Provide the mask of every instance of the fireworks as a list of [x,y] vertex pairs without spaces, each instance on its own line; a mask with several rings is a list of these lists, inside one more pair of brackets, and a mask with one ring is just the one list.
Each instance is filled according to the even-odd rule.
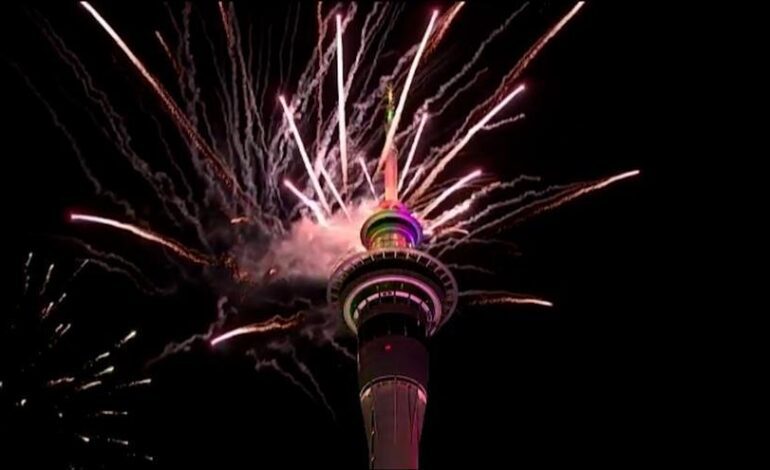
[[413,159],[424,127],[428,117],[428,113],[423,113],[419,126],[415,135],[413,139],[411,147],[403,169],[400,175],[398,186],[398,191],[402,190],[405,178],[409,171],[410,166]]
[[317,195],[323,207],[327,212],[331,212],[330,207],[325,197],[324,192],[321,188],[318,178],[315,174],[306,151],[292,114],[283,96],[280,96],[279,99],[292,133],[294,137],[304,165],[310,180]]
[[[136,444],[122,436],[124,418],[130,411],[120,408],[124,396],[114,392],[126,384],[127,375],[118,360],[107,362],[137,336],[136,330],[129,332],[105,351],[91,356],[80,357],[85,350],[71,351],[72,342],[82,345],[82,338],[73,337],[79,329],[76,317],[68,303],[57,301],[54,306],[45,308],[46,316],[40,315],[41,305],[51,305],[47,297],[66,298],[58,289],[74,288],[77,276],[88,263],[84,261],[70,276],[56,275],[51,264],[42,279],[30,254],[24,270],[24,292],[13,311],[3,313],[2,346],[9,349],[3,355],[7,359],[0,382],[0,399],[11,404],[9,416],[4,415],[3,425],[12,429],[21,448],[36,449],[40,457],[51,463],[57,461],[70,467],[93,463],[94,459],[131,460],[134,466],[138,466],[135,456],[141,461],[150,458],[136,453]],[[114,408],[102,409],[106,405]],[[35,440],[26,443],[27,438]],[[121,448],[114,447],[117,442]]]
[[[255,61],[251,40],[244,38],[234,5],[219,2],[215,19],[227,55],[213,61],[218,83],[208,90],[199,81],[201,61],[192,52],[196,40],[189,26],[190,9],[183,9],[176,39],[156,30],[152,32],[179,79],[171,92],[140,58],[150,52],[134,50],[91,4],[80,3],[101,30],[85,33],[100,38],[104,31],[156,97],[181,138],[190,166],[172,160],[175,177],[148,168],[132,147],[127,133],[120,136],[117,149],[154,188],[168,221],[183,231],[184,244],[147,228],[153,224],[135,219],[136,212],[126,204],[127,219],[72,213],[70,221],[107,225],[163,247],[188,262],[201,266],[199,275],[218,288],[248,282],[248,294],[261,307],[275,301],[296,312],[300,303],[304,315],[259,320],[223,333],[226,316],[222,308],[206,333],[195,336],[214,346],[236,336],[274,332],[288,335],[294,332],[333,346],[337,320],[330,315],[323,299],[307,298],[298,286],[292,293],[295,298],[278,300],[277,285],[324,284],[340,258],[363,249],[359,237],[360,224],[382,203],[404,203],[418,214],[427,234],[422,249],[439,257],[473,242],[485,241],[489,230],[508,226],[639,173],[636,169],[598,180],[544,187],[538,178],[523,176],[512,179],[478,169],[464,176],[453,174],[455,162],[473,162],[473,143],[490,130],[510,126],[523,118],[517,99],[528,89],[520,79],[524,71],[585,5],[580,1],[558,18],[509,69],[502,71],[498,86],[484,91],[479,78],[487,70],[478,66],[483,50],[500,36],[528,5],[516,10],[488,35],[460,68],[443,77],[435,74],[444,42],[451,41],[453,24],[471,8],[461,2],[423,18],[425,28],[409,39],[413,46],[386,60],[384,51],[400,7],[379,2],[363,13],[356,4],[316,7],[319,35],[305,67],[296,74],[279,59],[280,95],[268,83],[275,61],[259,52]],[[530,304],[550,308],[550,301],[531,296],[494,291],[473,301],[478,304]],[[464,111],[461,124],[445,125],[449,107],[471,88],[484,98]],[[110,128],[124,130],[105,96],[99,103]],[[84,67],[55,45],[80,79],[93,87]],[[308,372],[293,350],[274,344],[269,349],[290,354],[302,376]],[[279,367],[275,358],[260,358],[262,366]],[[77,384],[78,388],[112,375],[108,373]],[[361,23],[360,35],[347,31],[351,24]],[[189,339],[168,349],[172,352],[187,347]],[[56,310],[56,301],[43,311]],[[344,62],[345,49],[353,60]],[[333,98],[324,89],[334,89]]]
[[[337,73],[338,107],[339,139],[339,149],[342,178],[342,183],[343,193],[347,192],[348,175],[347,160],[347,134],[345,122],[345,103],[344,80],[343,52],[341,15],[337,14],[336,19]],[[344,203],[340,206],[344,208]]]
[[481,175],[481,170],[476,170],[471,173],[463,177],[430,202],[426,207],[422,209],[421,214],[422,216],[426,216],[452,194],[467,184],[467,183]]
[[301,315],[298,314],[290,318],[285,319],[280,317],[274,317],[268,321],[252,324],[237,328],[222,334],[210,340],[210,344],[214,346],[222,342],[238,336],[275,331],[280,331],[296,327],[301,322]]
[[203,264],[210,264],[209,260],[176,242],[162,237],[147,230],[142,229],[130,224],[124,223],[107,218],[82,214],[74,213],[70,215],[70,221],[77,222],[81,221],[106,225],[129,232],[140,237],[167,247],[177,254],[193,262]]
[[435,180],[438,175],[446,166],[470,141],[475,134],[484,128],[489,121],[497,114],[514,98],[519,94],[524,91],[525,86],[523,84],[518,86],[515,90],[508,95],[473,126],[467,132],[454,146],[432,169],[421,185],[415,192],[412,199],[420,196],[428,189]]
[[288,180],[284,180],[284,185],[299,199],[306,205],[311,209],[316,218],[316,220],[320,225],[327,226],[328,224],[324,215],[320,208],[316,202],[308,198],[300,191]]
[[394,114],[391,120],[380,157],[378,163],[378,168],[384,164],[387,157],[392,148],[393,142],[404,107],[410,87],[417,69],[418,64],[434,26],[439,11],[434,11],[431,17],[430,22],[425,32],[411,65]]
[[[335,12],[324,18],[318,9],[321,37],[313,57],[301,74],[291,99],[283,95],[277,97],[284,119],[277,122],[254,101],[255,88],[264,87],[244,64],[238,22],[234,20],[234,8],[218,4],[232,68],[232,85],[222,93],[227,145],[207,131],[196,129],[192,122],[209,122],[210,116],[201,114],[190,120],[164,87],[113,28],[88,2],[81,3],[137,69],[189,142],[194,161],[200,155],[215,168],[213,180],[207,167],[195,166],[231,225],[245,224],[259,226],[268,240],[267,254],[271,252],[270,243],[282,243],[298,221],[296,209],[288,213],[282,210],[283,198],[278,181],[312,214],[320,237],[327,237],[342,213],[349,223],[364,219],[351,216],[350,206],[384,195],[386,200],[401,200],[419,210],[429,232],[442,235],[426,241],[428,251],[443,237],[469,233],[482,218],[471,211],[477,192],[432,219],[428,217],[451,196],[462,192],[466,184],[480,174],[474,171],[439,193],[430,192],[451,161],[458,157],[480,132],[520,120],[522,113],[491,123],[494,118],[508,111],[514,99],[525,91],[525,84],[515,84],[522,71],[583,6],[580,1],[543,35],[510,71],[487,99],[475,107],[452,139],[420,158],[417,151],[428,115],[428,106],[440,100],[454,84],[459,85],[478,54],[432,96],[422,99],[419,116],[403,131],[399,125],[423,56],[428,61],[464,5],[456,4],[439,17],[439,11],[433,11],[421,39],[385,73],[374,90],[363,87],[358,95],[349,92],[361,77],[355,75],[368,58],[373,63],[363,85],[370,81],[380,49],[372,55],[371,43],[361,40],[352,65],[346,74],[342,56],[346,27],[358,8],[351,4],[345,13]],[[244,241],[234,236],[230,253],[203,253],[135,225],[102,217],[73,214],[71,220],[107,224],[160,244],[193,263],[208,265],[222,259],[236,265],[230,270],[242,279],[250,269],[265,272],[260,259],[242,259]],[[385,135],[376,123],[383,83],[391,94],[390,83],[402,83],[395,108],[390,110]],[[321,96],[310,99],[328,75],[336,75],[337,108],[330,116],[323,115]],[[363,38],[373,40],[373,31],[383,29],[381,5],[366,14]],[[305,145],[297,116],[304,121],[315,112],[317,130],[312,146]],[[188,210],[183,215],[194,227],[203,246],[210,246],[206,227]],[[352,229],[335,252],[342,254],[358,247],[355,223],[344,224]],[[398,162],[395,149],[411,137],[412,144],[405,162]],[[377,159],[368,160],[362,152],[384,137]],[[332,19],[335,27],[333,42],[325,47],[323,38]],[[287,173],[298,167],[304,168],[305,178],[288,180]],[[243,134],[239,122],[256,122],[257,128],[247,127],[257,135]],[[482,48],[505,28],[518,10],[482,44]],[[487,194],[505,186],[494,181],[480,190]],[[307,275],[325,279],[332,266]],[[165,52],[171,48],[159,32],[155,32]],[[475,81],[474,77],[449,97],[449,101]],[[235,152],[220,157],[213,149],[228,148]],[[352,155],[358,163],[359,171],[347,164]],[[588,192],[588,184],[574,192],[572,197]],[[443,227],[448,221],[465,215],[451,227]],[[252,182],[256,175],[263,175],[257,186]],[[212,208],[202,207],[193,212],[199,214]],[[379,180],[383,166],[387,167],[383,180]],[[196,113],[192,102],[185,108]],[[548,195],[548,187],[537,194]]]
[[507,304],[530,305],[534,305],[542,307],[553,307],[553,303],[543,299],[521,294],[502,291],[487,291],[477,290],[475,291],[466,291],[461,294],[465,297],[469,297],[474,299],[468,302],[469,305],[492,305]]
[[87,2],[82,1],[81,6],[86,9],[105,30],[125,54],[162,101],[170,114],[197,149],[205,155],[213,165],[216,173],[223,181],[227,187],[241,193],[240,187],[234,178],[227,170],[226,166],[200,135],[181,109],[177,105],[166,90],[144,65],[103,17]]

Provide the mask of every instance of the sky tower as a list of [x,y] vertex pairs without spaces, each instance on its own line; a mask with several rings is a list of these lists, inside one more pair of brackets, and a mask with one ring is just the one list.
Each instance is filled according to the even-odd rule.
[[[359,235],[367,251],[345,260],[331,276],[328,288],[329,301],[340,308],[345,321],[358,338],[358,369],[361,405],[365,424],[371,469],[418,469],[419,443],[427,400],[428,356],[425,342],[453,313],[457,300],[457,284],[450,271],[440,261],[418,250],[423,236],[421,224],[397,198],[396,184],[397,178],[395,149],[391,148],[385,162],[385,197],[377,211],[364,222]],[[392,93],[388,91],[387,124],[392,120]]]

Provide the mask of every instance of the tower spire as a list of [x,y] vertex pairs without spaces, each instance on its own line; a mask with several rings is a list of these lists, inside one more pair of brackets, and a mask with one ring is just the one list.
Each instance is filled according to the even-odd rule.
[[[386,204],[398,202],[397,185],[398,180],[397,151],[395,146],[391,146],[386,157],[384,172],[384,185],[385,189],[384,200]],[[391,125],[393,124],[393,120],[395,113],[394,95],[392,86],[389,82],[386,89],[385,132],[387,134]]]

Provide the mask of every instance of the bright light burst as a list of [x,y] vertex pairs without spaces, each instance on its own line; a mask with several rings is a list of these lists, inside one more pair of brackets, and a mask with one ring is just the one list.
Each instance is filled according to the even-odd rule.
[[[404,203],[420,217],[427,236],[421,249],[441,257],[470,243],[482,242],[490,228],[502,228],[639,173],[635,170],[598,180],[554,186],[535,186],[541,179],[525,176],[509,179],[478,170],[458,178],[455,162],[473,160],[473,142],[490,130],[512,125],[524,117],[515,100],[527,89],[520,76],[544,48],[582,9],[582,0],[561,16],[502,76],[496,88],[481,90],[479,63],[485,49],[528,8],[528,3],[510,14],[451,75],[436,76],[442,44],[452,38],[452,25],[472,8],[461,2],[425,17],[423,35],[410,38],[414,44],[400,55],[383,53],[402,6],[377,2],[362,14],[356,4],[317,6],[318,39],[304,68],[293,74],[294,40],[271,61],[269,49],[252,50],[251,29],[245,35],[232,3],[218,3],[219,33],[227,53],[214,58],[215,90],[201,89],[202,60],[193,53],[195,38],[190,29],[191,8],[170,16],[179,36],[170,42],[159,30],[154,33],[178,81],[170,92],[97,10],[87,2],[81,3],[145,81],[184,140],[187,162],[181,166],[171,155],[175,176],[153,169],[137,155],[126,128],[104,92],[98,92],[83,65],[53,32],[44,30],[51,43],[82,82],[87,95],[101,108],[117,143],[116,148],[155,191],[164,220],[177,227],[184,244],[146,228],[126,202],[123,207],[131,222],[93,215],[73,214],[71,220],[108,225],[152,242],[203,268],[221,287],[221,266],[236,284],[248,282],[249,292],[268,303],[275,300],[274,286],[297,279],[323,285],[337,262],[349,253],[363,250],[358,234],[362,223],[384,199]],[[333,345],[339,315],[326,309],[325,300],[309,299],[296,290],[290,309],[299,301],[305,314],[299,319],[277,317],[232,328],[222,304],[216,320],[200,338],[212,345],[242,334],[292,330]],[[452,135],[441,142],[424,129],[429,115],[432,131],[446,121],[449,107],[472,88],[486,97],[462,113],[466,117],[459,126],[439,129]],[[473,290],[475,302],[550,305],[548,300],[493,291],[485,301],[481,291]],[[272,341],[270,347],[297,361],[297,376],[308,376],[291,345]],[[278,368],[279,361],[268,357],[257,365]],[[397,103],[384,104],[390,90],[397,90]],[[269,80],[280,75],[278,100]],[[190,340],[168,347],[171,352],[187,347]],[[360,32],[347,31],[355,17]],[[405,160],[399,151],[412,142]],[[334,91],[332,98],[324,92],[327,82]],[[217,38],[206,37],[213,52]],[[305,389],[316,389],[311,375]]]

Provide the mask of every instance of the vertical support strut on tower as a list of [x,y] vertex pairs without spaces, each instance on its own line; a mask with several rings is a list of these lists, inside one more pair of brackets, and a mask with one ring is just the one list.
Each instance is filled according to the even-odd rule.
[[[358,363],[360,396],[370,456],[370,469],[417,469],[419,459],[419,443],[427,400],[428,360],[426,341],[453,313],[457,300],[456,282],[450,272],[440,261],[418,250],[423,237],[421,225],[405,206],[394,198],[390,199],[386,196],[379,209],[364,224],[361,230],[361,239],[367,251],[344,261],[331,276],[328,289],[329,301],[340,309],[347,325],[358,336]],[[398,177],[393,176],[394,188]]]

